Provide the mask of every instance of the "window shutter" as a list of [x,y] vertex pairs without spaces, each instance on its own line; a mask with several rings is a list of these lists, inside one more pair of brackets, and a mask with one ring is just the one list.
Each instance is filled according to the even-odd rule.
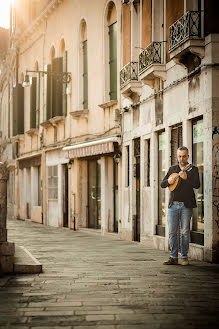
[[14,88],[13,89],[13,135],[22,134],[24,133],[24,89],[22,86],[22,84],[16,84],[18,85]]
[[17,88],[15,88],[17,87],[13,88],[13,136],[16,136],[17,134]]
[[[65,116],[67,115],[67,97],[66,93],[67,83],[63,83],[62,86],[62,115]],[[67,72],[67,51],[65,51],[63,55],[63,66],[62,70],[63,72]]]
[[[62,115],[62,84],[63,86],[62,79],[63,78],[58,75],[58,80],[55,74],[53,77],[52,75],[52,117],[58,116]],[[57,74],[62,73],[63,63],[63,59],[62,57],[60,58],[54,58],[52,61],[52,72],[57,73]]]
[[110,96],[110,100],[116,100],[117,98],[117,23],[115,23],[109,26],[109,53],[110,77],[110,93],[109,91]]
[[88,109],[88,66],[87,49],[87,40],[83,42],[83,107],[84,109]]
[[51,74],[51,64],[48,64],[47,67],[47,72],[46,87],[47,91],[46,93],[47,97],[46,102],[46,120],[49,120],[52,116],[52,78],[50,72]]
[[36,77],[32,77],[32,84],[30,90],[30,128],[36,128],[36,93],[37,79]]

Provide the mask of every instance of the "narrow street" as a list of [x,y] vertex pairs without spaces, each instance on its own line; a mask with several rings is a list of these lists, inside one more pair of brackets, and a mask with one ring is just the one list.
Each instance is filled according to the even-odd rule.
[[218,328],[219,312],[219,266],[197,261],[191,261],[190,266],[165,266],[161,264],[169,255],[165,252],[150,249],[138,244],[89,233],[74,231],[63,228],[52,228],[26,221],[10,220],[8,224],[8,241],[13,241],[18,245],[26,247],[43,265],[43,273],[35,275],[25,275],[7,276],[0,279],[0,328],[27,329],[36,328],[95,329],[113,329],[194,328]]

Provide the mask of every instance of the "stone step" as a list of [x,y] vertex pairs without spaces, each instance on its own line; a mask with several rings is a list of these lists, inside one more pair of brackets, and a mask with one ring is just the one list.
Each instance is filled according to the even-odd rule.
[[16,244],[15,248],[14,263],[14,268],[13,272],[16,274],[33,274],[42,273],[42,265],[26,248],[22,246],[17,246]]

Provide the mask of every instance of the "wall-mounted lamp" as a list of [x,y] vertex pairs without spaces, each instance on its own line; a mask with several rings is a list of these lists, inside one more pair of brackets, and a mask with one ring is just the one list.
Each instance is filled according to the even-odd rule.
[[69,72],[57,72],[51,71],[53,72],[41,71],[33,71],[27,70],[25,75],[24,80],[22,84],[23,87],[29,87],[30,85],[30,77],[28,73],[35,73],[43,76],[45,74],[52,77],[55,77],[57,81],[61,81],[64,84],[66,84],[70,82],[71,80],[71,73]]
[[71,169],[73,162],[73,160],[69,160],[68,164],[67,164],[69,171]]
[[24,80],[22,84],[23,87],[29,87],[31,85],[30,80],[30,79],[29,75],[25,74]]

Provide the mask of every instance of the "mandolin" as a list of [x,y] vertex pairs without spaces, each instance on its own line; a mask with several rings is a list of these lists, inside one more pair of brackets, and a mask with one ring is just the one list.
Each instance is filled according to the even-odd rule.
[[[181,181],[179,173],[174,173],[169,176],[170,177],[174,178],[174,183],[173,183],[169,186],[169,190],[172,191],[176,189],[180,184]],[[183,171],[184,172],[188,170],[192,167],[192,164],[188,164],[185,168],[180,171]]]

